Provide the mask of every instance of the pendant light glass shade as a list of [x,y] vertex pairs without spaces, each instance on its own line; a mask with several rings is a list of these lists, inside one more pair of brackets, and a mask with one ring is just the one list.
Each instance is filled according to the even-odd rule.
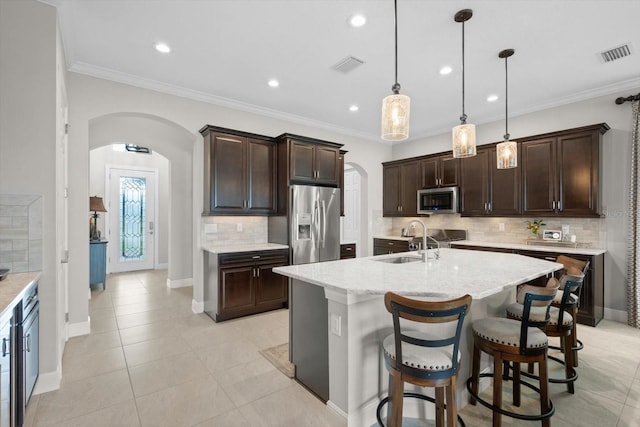
[[497,169],[508,169],[517,167],[517,142],[509,140],[505,140],[504,142],[497,144],[496,148],[497,158]]
[[382,122],[381,135],[382,139],[392,141],[401,141],[407,139],[409,135],[410,103],[410,99],[407,95],[393,94],[384,98],[382,104]]
[[399,94],[400,86],[398,82],[398,42],[397,31],[398,27],[397,22],[397,0],[394,0],[394,18],[395,40],[395,82],[392,88],[392,94],[384,98],[382,104],[381,137],[383,140],[396,141],[401,141],[407,139],[409,135],[410,103],[410,99],[408,96]]
[[505,59],[505,130],[504,141],[496,145],[497,169],[509,169],[517,167],[517,159],[518,155],[517,150],[517,142],[509,140],[510,136],[508,132],[508,79],[507,66],[508,58],[514,54],[514,49],[507,49],[499,52],[499,58]]
[[453,158],[461,158],[472,157],[476,155],[476,130],[474,124],[460,124],[452,129],[453,149]]
[[462,113],[460,117],[461,125],[455,126],[452,131],[453,158],[461,158],[472,157],[476,155],[476,138],[475,125],[466,123],[467,116],[465,113],[465,75],[464,71],[465,57],[465,42],[464,23],[470,19],[473,15],[472,10],[468,9],[464,9],[456,13],[454,17],[455,22],[462,23]]

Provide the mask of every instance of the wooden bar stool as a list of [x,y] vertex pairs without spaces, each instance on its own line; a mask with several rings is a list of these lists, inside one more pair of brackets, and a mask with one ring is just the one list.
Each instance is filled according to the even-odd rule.
[[[550,383],[566,383],[568,393],[574,394],[574,383],[578,376],[575,369],[574,358],[575,351],[573,345],[574,340],[573,333],[576,320],[572,316],[571,312],[575,307],[577,299],[575,295],[583,283],[584,275],[573,267],[569,267],[568,273],[564,274],[559,281],[553,277],[549,279],[547,287],[554,287],[562,289],[562,292],[557,292],[556,296],[552,302],[553,306],[549,310],[538,307],[532,307],[529,317],[541,321],[548,313],[549,319],[548,325],[542,329],[548,337],[559,337],[561,341],[561,347],[548,346],[549,348],[560,349],[564,352],[564,361],[553,356],[547,358],[565,365],[565,378],[548,378]],[[506,310],[508,319],[522,320],[524,309],[524,299],[520,289],[517,298],[517,302],[508,306]],[[530,365],[529,373],[522,373],[522,375],[532,378],[539,378],[532,374],[534,368]],[[556,302],[560,303],[556,306]]]
[[[555,410],[548,394],[547,352],[548,340],[547,335],[539,328],[544,328],[549,321],[549,311],[550,305],[557,291],[557,286],[547,287],[524,285],[518,291],[522,292],[524,305],[522,320],[503,318],[486,318],[473,322],[474,348],[473,352],[472,375],[467,381],[467,386],[470,396],[470,403],[474,405],[478,402],[493,411],[493,427],[501,427],[501,415],[530,421],[541,420],[543,427],[550,427],[550,418]],[[513,379],[513,404],[520,407],[520,386],[525,385],[540,394],[540,414],[528,415],[502,409],[502,362],[511,362],[513,366],[513,377],[508,379]],[[520,380],[520,363],[539,363],[539,388]],[[490,403],[478,396],[479,383],[480,377],[493,377],[493,402]],[[480,374],[480,361],[481,351],[493,356],[493,373]],[[545,315],[540,320],[531,313],[533,309],[544,311]]]
[[[575,367],[578,367],[578,351],[583,348],[583,343],[578,339],[577,332],[577,321],[580,302],[580,296],[583,288],[579,286],[578,290],[573,292],[568,303],[570,306],[570,312],[573,318],[572,342],[571,346],[574,353],[573,358]],[[557,257],[556,262],[564,264],[564,273],[575,274],[578,269],[585,277],[590,265],[589,261],[578,260],[568,256],[562,255]],[[551,305],[558,306],[560,305],[559,297],[561,293],[559,293],[554,301]]]
[[[383,344],[385,363],[389,372],[389,395],[383,399],[377,407],[376,414],[379,425],[384,426],[381,415],[382,408],[388,401],[387,422],[389,427],[402,427],[403,397],[411,397],[429,401],[436,404],[436,427],[444,427],[445,411],[447,427],[465,426],[464,422],[457,414],[456,394],[457,376],[460,358],[459,345],[464,318],[470,307],[472,297],[468,295],[449,301],[422,301],[404,297],[388,291],[385,295],[385,305],[393,318],[394,333],[384,339]],[[403,324],[412,322],[425,323],[448,323],[451,327],[434,329],[430,328],[429,332],[414,331],[401,328],[401,319]],[[418,393],[404,393],[404,382],[424,387],[435,387],[435,399]]]

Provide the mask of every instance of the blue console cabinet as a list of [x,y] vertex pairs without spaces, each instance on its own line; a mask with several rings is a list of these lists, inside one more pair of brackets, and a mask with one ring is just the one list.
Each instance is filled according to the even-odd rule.
[[96,284],[102,283],[104,289],[106,289],[106,267],[107,241],[93,240],[90,243],[90,286]]

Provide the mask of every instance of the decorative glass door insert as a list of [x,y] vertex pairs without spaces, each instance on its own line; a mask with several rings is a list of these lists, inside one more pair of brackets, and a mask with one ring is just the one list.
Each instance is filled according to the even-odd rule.
[[120,225],[120,245],[119,254],[121,262],[132,261],[138,261],[144,258],[146,250],[145,238],[146,224],[146,179],[137,177],[127,176],[120,176],[120,201],[119,205]]

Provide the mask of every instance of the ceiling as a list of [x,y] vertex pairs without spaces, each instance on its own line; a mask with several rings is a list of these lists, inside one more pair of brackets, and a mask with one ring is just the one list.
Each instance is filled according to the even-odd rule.
[[[379,141],[381,101],[391,90],[394,80],[393,0],[42,0],[58,7],[68,70],[221,105]],[[640,1],[634,0],[491,0],[398,0],[398,77],[402,93],[411,96],[411,121],[410,140],[441,133],[458,124],[462,106],[461,27],[453,18],[458,9],[473,8],[473,17],[466,24],[466,111],[469,123],[479,124],[504,119],[505,62],[497,56],[505,48],[516,49],[509,61],[509,117],[584,99],[640,88],[640,34],[637,24],[640,13]],[[631,55],[605,64],[599,52],[629,43]],[[365,63],[345,75],[331,68],[350,54]],[[361,12],[368,20],[362,28],[351,28],[347,18]],[[153,46],[162,40],[173,49],[168,55],[157,52]],[[438,71],[446,64],[454,68],[452,73],[443,77]],[[281,86],[271,89],[266,81],[277,77]],[[501,97],[491,104],[485,100],[490,93]],[[357,112],[348,111],[351,104],[360,106]]]

